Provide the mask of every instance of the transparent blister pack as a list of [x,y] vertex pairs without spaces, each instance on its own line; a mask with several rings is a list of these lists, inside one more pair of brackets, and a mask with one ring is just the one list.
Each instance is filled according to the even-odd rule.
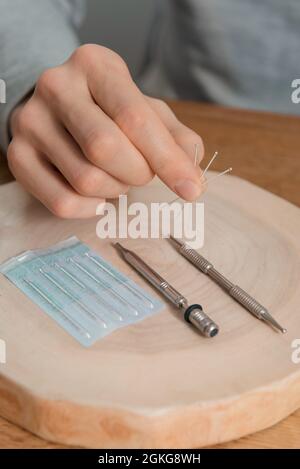
[[25,252],[4,262],[0,267],[0,271],[42,309],[84,346],[89,346],[106,335],[121,327],[135,323],[160,311],[163,305],[160,301],[150,295],[128,277],[120,272],[98,254],[74,236],[48,248]]

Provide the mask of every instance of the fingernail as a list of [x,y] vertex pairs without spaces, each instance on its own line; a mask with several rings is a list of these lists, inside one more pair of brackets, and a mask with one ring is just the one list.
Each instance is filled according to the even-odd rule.
[[195,200],[201,193],[201,189],[200,185],[196,184],[193,180],[184,179],[178,181],[175,186],[175,190],[179,196],[186,200]]

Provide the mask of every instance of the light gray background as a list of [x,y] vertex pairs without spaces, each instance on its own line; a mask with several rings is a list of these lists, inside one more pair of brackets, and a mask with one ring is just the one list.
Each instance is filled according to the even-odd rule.
[[155,4],[160,0],[87,0],[87,16],[81,28],[80,33],[81,41],[85,43],[89,42],[101,44],[113,49],[121,55],[126,61],[133,75],[137,73],[142,60],[145,47],[150,30],[151,22],[155,8]]

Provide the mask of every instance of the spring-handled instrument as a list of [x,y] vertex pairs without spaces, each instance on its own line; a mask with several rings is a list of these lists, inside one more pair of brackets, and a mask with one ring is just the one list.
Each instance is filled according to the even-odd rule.
[[202,272],[207,275],[219,285],[233,298],[257,318],[265,322],[277,330],[283,333],[288,331],[280,325],[271,315],[265,307],[258,302],[250,295],[237,285],[234,284],[214,268],[213,264],[211,263],[196,251],[181,241],[170,236],[171,241],[174,243],[179,253],[187,259]]
[[122,255],[125,261],[130,265],[141,275],[159,291],[175,306],[183,312],[184,318],[187,322],[193,324],[205,337],[214,337],[219,332],[219,328],[216,323],[209,318],[203,310],[201,305],[197,304],[189,305],[187,299],[176,290],[171,285],[136,254],[132,251],[123,247],[120,243],[116,243],[115,246]]

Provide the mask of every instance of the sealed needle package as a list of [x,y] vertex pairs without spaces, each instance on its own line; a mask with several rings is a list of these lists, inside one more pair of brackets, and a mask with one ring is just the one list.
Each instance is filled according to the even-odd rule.
[[139,321],[160,311],[163,305],[160,301],[150,295],[129,278],[118,271],[113,266],[75,237],[72,237],[46,249],[27,251],[4,262],[0,267],[0,271],[24,293],[70,334],[84,346],[89,346],[99,339],[119,328]]

